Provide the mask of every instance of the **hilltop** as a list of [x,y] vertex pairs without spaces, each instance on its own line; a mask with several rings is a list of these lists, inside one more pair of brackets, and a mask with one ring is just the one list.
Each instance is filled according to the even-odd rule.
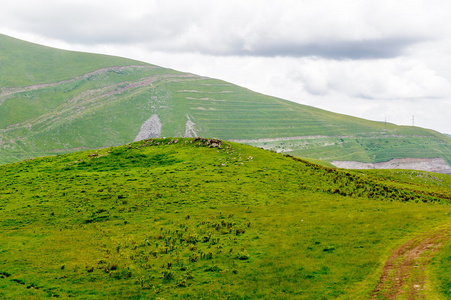
[[385,162],[397,158],[437,158],[445,167],[451,163],[451,138],[431,130],[371,121],[329,112],[311,107],[260,94],[223,81],[194,75],[140,62],[115,57],[59,50],[41,46],[0,35],[0,164],[15,162],[28,158],[125,144],[140,139],[171,136],[188,137],[200,136],[226,139],[293,155],[326,161],[357,161],[367,163]]
[[[384,296],[385,290],[376,290],[383,266],[391,250],[422,233],[441,228],[450,222],[451,181],[449,176],[415,171],[343,171],[316,165],[300,159],[240,144],[213,139],[191,138],[168,138],[145,140],[121,146],[22,161],[0,167],[0,298],[8,299],[54,297],[88,299],[111,298],[134,299],[176,298],[233,299],[258,298],[299,299],[367,299],[376,292]],[[433,268],[428,268],[428,289],[416,291],[429,299],[449,296],[450,278],[446,258],[451,248],[443,238],[444,251],[438,254]]]

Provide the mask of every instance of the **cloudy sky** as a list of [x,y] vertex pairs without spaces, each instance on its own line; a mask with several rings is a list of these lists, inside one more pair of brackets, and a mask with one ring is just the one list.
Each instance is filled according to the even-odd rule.
[[386,121],[401,125],[416,125],[451,134],[451,17],[451,1],[446,0],[227,0],[15,0],[0,4],[0,33],[38,43],[65,49],[109,54],[132,58],[170,68],[225,80],[259,92],[332,111],[379,121]]

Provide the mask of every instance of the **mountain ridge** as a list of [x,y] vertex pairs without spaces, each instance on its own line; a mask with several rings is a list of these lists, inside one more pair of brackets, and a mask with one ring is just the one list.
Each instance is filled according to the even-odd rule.
[[[28,43],[0,35],[0,101],[0,163],[7,163],[37,156],[68,152],[72,149],[90,149],[124,144],[135,140],[144,124],[154,116],[158,117],[159,122],[149,122],[147,132],[157,132],[159,136],[143,136],[139,138],[197,135],[245,141],[251,145],[298,156],[328,161],[339,160],[375,163],[397,158],[429,158],[440,157],[451,164],[451,138],[431,130],[372,121],[330,112],[281,99],[260,94],[224,81],[208,78],[122,58],[59,50]],[[43,72],[42,64],[51,60]],[[19,64],[17,68],[12,68],[13,63]]]
[[[0,87],[14,87],[45,83],[70,79],[102,68],[109,67],[125,66],[134,63],[140,65],[148,65],[150,64],[129,59],[106,55],[58,49],[20,40],[6,35],[0,34],[0,51],[3,55],[0,58]],[[68,68],[62,67],[63,66],[68,66]]]

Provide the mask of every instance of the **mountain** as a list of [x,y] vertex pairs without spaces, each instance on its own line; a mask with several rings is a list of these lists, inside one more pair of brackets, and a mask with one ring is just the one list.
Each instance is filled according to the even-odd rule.
[[400,126],[371,121],[334,113],[260,94],[223,81],[194,75],[140,62],[115,57],[59,50],[41,46],[0,35],[0,163],[4,164],[35,157],[124,144],[136,140],[155,137],[213,137],[235,141],[297,156],[319,159],[327,162],[354,161],[373,164],[398,159],[434,158],[439,160],[437,171],[446,170],[451,162],[451,138],[434,131],[416,127]]
[[[345,171],[320,166],[303,160],[240,144],[213,139],[193,138],[168,138],[139,141],[122,146],[41,158],[0,166],[0,299],[39,299],[47,297],[86,299],[320,299],[352,299],[389,298],[391,282],[395,287],[398,273],[384,277],[382,268],[393,250],[418,236],[425,237],[439,228],[441,235],[437,241],[428,240],[426,255],[433,253],[435,243],[441,243],[443,251],[436,254],[432,267],[426,269],[427,277],[422,275],[426,266],[415,269],[419,282],[410,276],[404,278],[403,288],[410,298],[415,293],[426,294],[425,299],[443,299],[448,295],[451,278],[449,271],[449,245],[444,234],[449,232],[449,204],[451,200],[451,176],[415,171]],[[376,289],[382,276],[387,284],[381,289]],[[427,290],[416,288],[426,279]],[[430,261],[429,256],[420,256],[423,262]]]

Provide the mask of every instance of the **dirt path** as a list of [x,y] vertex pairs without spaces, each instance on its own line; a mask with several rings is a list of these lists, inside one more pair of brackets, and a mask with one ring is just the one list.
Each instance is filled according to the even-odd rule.
[[14,94],[43,88],[52,87],[71,82],[75,81],[82,78],[87,78],[87,77],[107,72],[112,70],[119,71],[129,69],[154,69],[159,67],[154,66],[138,65],[131,65],[129,66],[111,67],[99,69],[73,78],[52,83],[45,83],[22,87],[0,88],[0,105],[8,98],[14,95]]
[[371,299],[426,299],[426,289],[428,280],[426,276],[426,268],[430,262],[433,256],[439,249],[444,241],[451,238],[451,226],[449,225],[439,230],[427,233],[411,240],[395,250],[386,262],[378,285],[371,295]]

